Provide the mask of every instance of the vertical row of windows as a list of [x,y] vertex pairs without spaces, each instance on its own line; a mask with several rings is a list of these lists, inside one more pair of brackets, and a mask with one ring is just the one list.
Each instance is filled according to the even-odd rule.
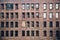
[[[25,30],[22,30],[22,36],[26,36],[30,36],[30,31],[26,31],[26,35],[25,34]],[[31,36],[35,36],[35,34],[33,30],[31,32]],[[40,31],[36,30],[36,36],[39,36],[39,32]]]
[[18,22],[7,22],[9,21],[5,22],[1,21],[0,23],[0,27],[3,28],[4,28],[4,24],[6,28],[7,27],[8,29],[10,23],[10,27],[13,28],[15,23],[15,27],[18,27]]
[[[6,36],[7,38],[9,35],[9,31],[8,30],[4,31],[2,31],[4,30],[0,31],[0,36],[2,37]],[[10,32],[10,36],[13,37],[13,36],[17,37],[18,35],[18,31],[17,30],[15,31],[11,30]],[[5,33],[5,34],[4,35],[4,33]],[[15,33],[15,34],[14,35],[14,33]]]

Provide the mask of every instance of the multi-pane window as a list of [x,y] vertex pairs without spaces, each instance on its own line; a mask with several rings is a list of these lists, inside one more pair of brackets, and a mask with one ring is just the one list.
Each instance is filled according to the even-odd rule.
[[0,18],[4,18],[4,13],[2,11],[0,14]]
[[12,12],[11,14],[11,18],[14,18],[14,16]]
[[4,31],[1,31],[1,37],[5,36],[4,35]]
[[31,26],[34,27],[34,21],[31,21]]
[[36,30],[36,36],[39,36],[39,32],[40,31]]
[[15,27],[18,27],[18,22],[15,22]]
[[34,9],[34,3],[31,4],[31,9]]
[[53,4],[51,2],[50,4],[49,7],[50,5],[49,9],[53,9]]
[[56,21],[56,27],[59,27],[59,21]]
[[45,29],[43,32],[44,36],[47,36],[47,31]]
[[25,32],[26,31],[22,30],[22,36],[25,36]]
[[6,35],[8,38],[9,34],[9,31],[6,31]]
[[36,21],[36,27],[39,27],[39,21]]
[[31,22],[27,21],[27,27],[30,27],[30,23]]
[[45,13],[43,13],[43,18],[46,18],[47,14]]
[[13,22],[10,22],[10,27],[13,27],[14,26]]
[[30,14],[31,13],[27,12],[27,18],[30,18]]
[[6,27],[9,27],[9,22],[6,22]]
[[18,12],[15,13],[15,18],[18,18]]
[[4,10],[2,9],[4,9],[4,4],[0,4],[0,9]]
[[59,3],[56,3],[56,9],[59,9]]
[[60,33],[59,30],[56,30],[56,36],[57,38],[60,37]]
[[46,21],[44,21],[43,24],[44,27],[48,26],[47,25]]
[[31,15],[32,18],[34,18],[34,12],[32,12]]
[[39,18],[39,12],[36,12],[36,17]]
[[6,3],[6,10],[13,10],[13,4],[8,3],[7,5]]
[[53,23],[54,22],[50,21],[49,26],[52,27],[53,27]]
[[48,4],[44,3],[44,9],[47,9],[47,5]]
[[16,29],[15,34],[16,38],[18,35],[18,31]]
[[10,31],[10,35],[12,38],[13,34],[13,30]]
[[22,18],[25,18],[25,12],[22,13]]
[[27,31],[27,34],[25,35],[30,36],[30,31]]
[[49,14],[49,18],[52,18],[53,17],[53,13],[51,11]]
[[34,31],[31,31],[31,36],[34,36]]
[[58,18],[59,17],[59,13],[57,11],[56,13],[56,18]]
[[53,31],[51,29],[50,31],[50,35],[52,38],[53,35]]
[[18,9],[18,4],[15,4],[15,9]]
[[29,10],[30,8],[30,4],[28,2],[26,5],[26,9]]
[[22,9],[25,10],[25,4],[23,2],[22,7]]
[[36,7],[35,5],[37,11],[39,8],[39,3],[36,3]]
[[6,18],[9,18],[9,13],[7,11],[6,16]]
[[2,29],[4,26],[4,22],[2,20],[1,25]]

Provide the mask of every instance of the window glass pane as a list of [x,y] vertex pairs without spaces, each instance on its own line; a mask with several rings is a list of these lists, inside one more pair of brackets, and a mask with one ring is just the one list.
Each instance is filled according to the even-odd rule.
[[1,37],[5,36],[4,35],[4,31],[1,31]]
[[53,4],[51,2],[50,4],[50,9],[52,9],[53,8]]
[[9,27],[9,22],[6,22],[6,27]]
[[51,38],[53,35],[53,31],[51,29],[50,34]]
[[34,36],[34,31],[31,31],[31,36]]
[[26,9],[29,10],[30,8],[30,4],[26,4]]
[[50,27],[53,27],[53,23],[54,22],[50,21]]
[[22,7],[23,11],[25,8],[25,4],[23,2]]
[[48,26],[47,25],[46,21],[43,22],[44,27]]
[[47,14],[46,16],[46,13],[43,13],[43,18],[46,18]]
[[27,36],[30,36],[30,31],[27,31]]
[[39,3],[36,3],[36,10],[40,9],[39,8]]
[[57,19],[59,14],[59,13],[57,11],[56,16]]
[[15,36],[18,36],[18,31],[15,31]]
[[60,4],[56,3],[56,9],[59,9],[59,5]]
[[46,3],[44,3],[44,9],[48,8],[47,7]]
[[6,10],[13,10],[13,4],[8,3],[7,5],[6,3]]
[[3,29],[4,25],[4,22],[1,22],[1,26]]
[[9,36],[9,31],[6,31],[6,36]]
[[25,36],[25,32],[26,31],[22,30],[22,36]]
[[47,31],[43,31],[45,37],[46,35],[47,37]]
[[39,12],[36,12],[36,17],[39,18]]
[[59,21],[56,21],[56,27],[59,27]]
[[51,19],[53,15],[53,13],[50,13],[49,16]]
[[37,29],[36,34],[36,36],[39,36],[39,31]]
[[13,36],[13,31],[10,31],[10,36]]
[[34,9],[34,4],[32,2],[31,7],[31,9]]

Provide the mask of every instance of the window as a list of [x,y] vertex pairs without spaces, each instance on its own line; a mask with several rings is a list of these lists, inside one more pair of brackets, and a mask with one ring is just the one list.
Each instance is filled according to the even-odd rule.
[[14,18],[14,16],[12,12],[11,14],[11,18]]
[[27,27],[24,25],[26,25],[25,21],[22,21],[22,27]]
[[56,30],[56,36],[57,38],[60,37],[59,34],[60,34],[58,30]]
[[25,36],[25,32],[26,31],[22,30],[22,36]]
[[39,8],[39,3],[36,3],[36,10],[40,9]]
[[27,27],[30,27],[30,23],[31,22],[27,21]]
[[34,9],[34,3],[31,4],[31,9]]
[[56,13],[56,18],[58,18],[59,17],[59,13],[57,11]]
[[32,27],[34,27],[34,21],[32,21],[31,24]]
[[43,22],[44,27],[48,26],[47,25],[46,21]]
[[53,27],[53,22],[51,20],[49,25],[51,26],[49,27]]
[[56,9],[59,9],[59,3],[56,3]]
[[15,22],[15,27],[18,27],[18,22]]
[[50,4],[50,9],[52,9],[53,8],[53,4],[51,2]]
[[4,4],[0,4],[0,9],[3,10],[4,8]]
[[15,37],[18,36],[18,31],[16,29],[15,33]]
[[52,18],[53,17],[53,13],[51,12],[50,11],[49,17]]
[[22,9],[25,10],[25,4],[23,2],[22,7]]
[[18,12],[15,13],[15,18],[18,18]]
[[36,30],[36,36],[39,36],[39,32],[40,31]]
[[47,37],[47,31],[45,30],[43,32],[45,37],[46,35]]
[[46,18],[47,14],[46,16],[46,13],[43,13],[43,18]]
[[27,16],[27,18],[30,18],[30,13],[28,11]]
[[0,14],[1,19],[2,18],[4,18],[4,13],[2,11]]
[[18,4],[15,4],[15,9],[18,9]]
[[13,34],[13,31],[10,31],[10,35],[12,38]]
[[6,31],[6,35],[8,38],[9,34],[9,31]]
[[10,27],[13,27],[14,23],[13,25],[13,22],[10,22]]
[[4,22],[1,22],[1,26],[3,29],[4,25]]
[[13,10],[13,4],[8,3],[7,5],[6,3],[6,10]]
[[32,18],[34,18],[34,12],[32,12],[31,15]]
[[22,18],[25,18],[25,12],[22,13]]
[[9,22],[6,22],[6,27],[9,27]]
[[47,5],[48,4],[44,3],[44,9],[47,9]]
[[51,29],[50,31],[50,35],[52,38],[53,35],[53,31]]
[[30,4],[28,2],[26,5],[26,9],[29,10],[30,8]]
[[39,21],[36,21],[36,27],[39,27]]
[[27,31],[27,36],[30,36],[30,31]]
[[9,18],[9,13],[7,11],[6,16],[6,18]]
[[39,18],[39,12],[36,12],[36,17]]
[[31,31],[31,36],[34,36],[34,31]]
[[56,21],[56,27],[59,27],[59,21]]
[[4,37],[4,31],[1,31],[1,37]]

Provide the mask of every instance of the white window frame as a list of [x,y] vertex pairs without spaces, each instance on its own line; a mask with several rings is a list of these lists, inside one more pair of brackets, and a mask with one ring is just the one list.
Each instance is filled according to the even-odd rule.
[[47,13],[43,13],[43,18],[46,18],[47,17]]
[[44,3],[44,9],[47,9],[47,5],[48,4]]
[[53,4],[51,3],[50,2],[49,9],[53,9]]
[[56,18],[60,17],[59,16],[59,12],[56,12]]
[[51,11],[49,14],[49,18],[52,18],[53,17],[53,13]]

